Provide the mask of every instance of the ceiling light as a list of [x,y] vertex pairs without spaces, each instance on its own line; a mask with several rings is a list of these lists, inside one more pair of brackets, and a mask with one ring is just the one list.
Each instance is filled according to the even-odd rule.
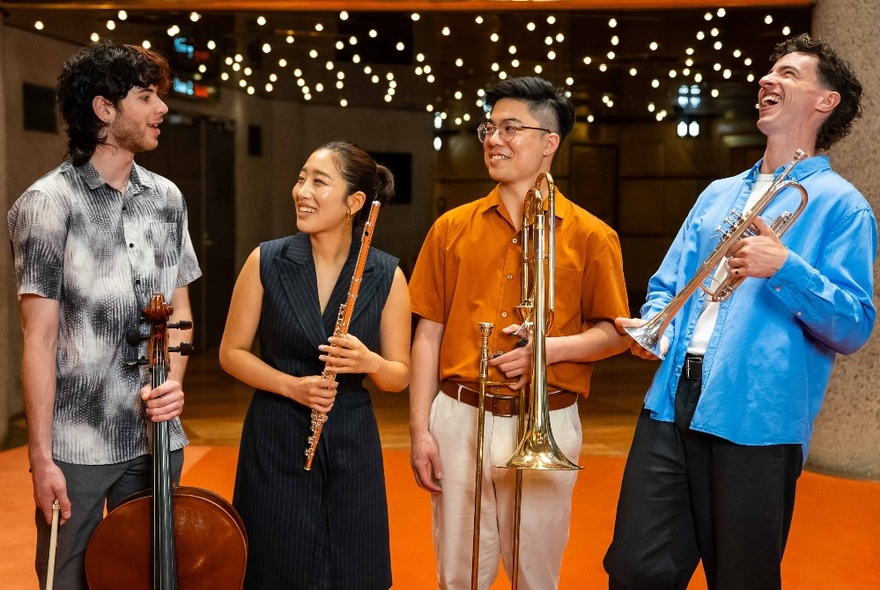
[[517,50],[516,46],[514,45],[512,45],[508,48],[508,52],[511,54],[515,54]]
[[610,51],[606,54],[609,60],[613,60],[616,56],[616,54],[612,51]]
[[376,38],[378,35],[377,31],[375,29],[371,29],[368,34],[371,38]]
[[635,67],[631,67],[633,68],[630,68],[629,73],[633,77],[637,75],[637,70]]
[[608,26],[611,28],[615,28],[617,25],[617,21],[615,18],[611,18],[608,22]]
[[696,38],[699,40],[703,40],[705,37],[705,33],[702,31],[698,31],[696,35]]
[[556,20],[555,16],[551,15],[547,17],[546,21],[547,23],[552,25],[553,24],[557,21]]
[[98,33],[94,32],[90,34],[90,40],[95,43],[96,43],[100,41],[100,37]]
[[180,33],[180,29],[177,25],[173,25],[166,30],[167,34],[172,37],[178,35],[176,34]]
[[658,79],[653,79],[651,83],[651,86],[656,89],[657,88],[658,88],[660,84]]
[[266,54],[270,53],[272,49],[270,44],[265,42],[262,46],[262,52]]
[[324,28],[322,23],[316,23],[315,28],[315,30],[319,32],[323,31]]
[[449,27],[448,26],[444,26],[441,32],[443,36],[449,36],[451,33],[451,31]]
[[206,45],[209,50],[213,50],[216,49],[216,45],[215,41],[211,40],[209,40]]
[[536,27],[535,23],[533,22],[529,22],[526,27],[528,31],[535,31]]
[[708,21],[712,20],[713,16],[711,12],[707,12],[706,14],[705,12],[704,18],[707,22]]
[[456,100],[460,100],[462,97],[462,92],[459,90],[454,93],[454,96]]
[[44,23],[41,21],[38,20],[34,22],[34,28],[37,30],[43,30],[44,28]]
[[253,72],[253,70],[249,67],[245,67],[243,71],[243,72],[246,76],[250,76]]
[[591,64],[592,60],[593,59],[589,56],[585,56],[583,59],[583,63],[587,65]]
[[659,46],[657,42],[656,41],[652,41],[649,45],[649,49],[652,51],[656,51],[657,50]]
[[475,17],[475,22],[478,24],[482,24],[483,22],[483,17],[478,15],[478,16]]
[[263,16],[259,16],[256,21],[258,25],[263,26],[265,25],[267,21],[265,17]]
[[719,18],[723,18],[726,14],[726,10],[723,8],[719,8],[716,13]]
[[536,74],[541,74],[543,70],[542,66],[540,64],[536,64],[538,65],[535,65],[534,70]]
[[611,39],[611,44],[615,46],[616,46],[619,44],[619,40],[618,36],[614,35]]
[[123,21],[127,19],[127,12],[124,10],[119,10],[117,14],[118,19]]
[[553,60],[555,60],[556,56],[556,55],[555,51],[551,50],[547,52],[547,58],[552,61]]
[[573,86],[575,82],[574,78],[570,77],[567,77],[565,81],[566,85],[569,86]]
[[399,51],[404,51],[405,47],[405,44],[402,42],[398,42],[396,45],[396,49]]
[[271,91],[275,88],[274,87],[271,83],[267,83],[265,86],[265,90],[268,92],[273,92]]
[[293,35],[289,35],[286,37],[286,41],[289,45],[290,44],[294,43],[295,39]]
[[318,57],[318,54],[317,50],[313,49],[311,51],[310,49],[309,56],[314,59]]
[[348,101],[344,98],[342,99],[341,99],[339,103],[341,107],[347,107],[348,105]]
[[557,33],[556,38],[555,36],[556,41],[560,43],[564,42],[565,38],[565,36],[561,33]]
[[287,60],[283,58],[282,58],[278,60],[278,63],[279,67],[284,68],[287,66]]
[[764,21],[766,25],[772,24],[773,20],[773,19],[772,15],[769,15],[769,14],[765,16]]
[[145,48],[145,49],[149,49],[151,48],[151,44],[149,40],[144,40],[143,42],[142,40],[141,46]]
[[601,65],[600,63],[599,69],[602,73],[603,72],[607,71],[607,65],[603,63]]
[[785,26],[784,28],[783,26],[782,33],[785,37],[786,36],[790,35],[791,31],[790,27],[789,26]]
[[337,50],[341,50],[345,47],[344,43],[340,40],[336,42],[335,46]]
[[195,12],[191,12],[189,15],[189,19],[193,22],[197,22],[201,19],[201,15],[199,13]]
[[490,40],[493,42],[498,42],[499,38],[500,38],[498,34],[496,33],[492,33],[490,36]]
[[116,25],[115,21],[109,19],[106,23],[106,28],[111,31],[115,29]]

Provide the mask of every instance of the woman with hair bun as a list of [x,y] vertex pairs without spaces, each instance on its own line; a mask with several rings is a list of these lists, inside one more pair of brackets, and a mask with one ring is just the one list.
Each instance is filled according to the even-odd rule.
[[[369,393],[362,382],[366,375],[383,391],[402,391],[410,378],[410,302],[406,282],[397,259],[372,247],[369,251],[347,336],[333,337],[337,314],[348,293],[360,248],[360,237],[372,200],[387,203],[394,194],[393,174],[352,143],[337,140],[315,150],[300,171],[292,191],[298,234],[263,243],[250,254],[237,280],[220,349],[220,363],[227,372],[256,389],[244,422],[233,502],[246,525],[250,544],[245,589],[388,589],[391,585],[388,517],[380,439]],[[329,412],[311,470],[304,469],[312,411]],[[336,373],[336,380],[321,377],[326,364]],[[259,356],[250,351],[259,333]]]

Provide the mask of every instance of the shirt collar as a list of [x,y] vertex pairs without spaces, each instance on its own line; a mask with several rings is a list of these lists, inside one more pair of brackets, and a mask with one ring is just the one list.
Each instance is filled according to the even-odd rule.
[[[499,210],[502,205],[500,194],[500,185],[496,185],[478,208],[477,213],[482,214],[493,209]],[[555,214],[558,219],[564,219],[571,209],[571,203],[562,195],[561,191],[557,188],[555,194],[554,204],[555,206]]]
[[[827,154],[823,154],[807,158],[799,162],[790,172],[786,180],[791,180],[798,181],[811,175],[818,172],[830,169],[830,160]],[[763,157],[754,165],[747,175],[747,182],[752,185],[758,178],[763,161]],[[774,179],[779,176],[787,164],[773,170],[773,175]]]
[[[89,188],[93,191],[107,184],[106,182],[90,161],[76,168],[75,169],[79,175]],[[148,175],[142,174],[143,169],[135,163],[133,163],[129,178],[129,184],[133,193],[137,194],[148,188],[152,188],[152,183]],[[140,180],[143,175],[144,181]]]

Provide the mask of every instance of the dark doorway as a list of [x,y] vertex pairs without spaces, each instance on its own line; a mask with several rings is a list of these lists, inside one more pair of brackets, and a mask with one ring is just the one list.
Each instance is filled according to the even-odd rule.
[[235,279],[235,196],[234,157],[235,133],[233,122],[194,115],[171,113],[165,116],[158,150],[137,155],[137,163],[172,180],[181,190],[187,203],[190,234],[204,275],[189,287],[195,327],[194,344],[199,351],[219,346]]

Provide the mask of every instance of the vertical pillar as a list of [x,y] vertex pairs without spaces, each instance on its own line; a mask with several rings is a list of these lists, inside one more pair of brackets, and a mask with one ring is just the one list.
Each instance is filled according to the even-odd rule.
[[[814,470],[844,476],[880,480],[880,377],[880,328],[876,328],[866,347],[849,357],[838,357],[822,410],[817,418],[807,467]],[[876,64],[876,57],[880,52],[880,38],[877,34],[876,23],[880,22],[880,4],[874,0],[819,0],[814,12],[813,35],[831,43],[853,66],[864,88],[863,117],[854,123],[852,134],[830,150],[833,168],[854,184],[870,202],[876,214],[880,214],[880,168],[877,164],[880,148],[877,137],[880,132],[880,69]],[[875,266],[874,302],[878,307],[878,272]]]

